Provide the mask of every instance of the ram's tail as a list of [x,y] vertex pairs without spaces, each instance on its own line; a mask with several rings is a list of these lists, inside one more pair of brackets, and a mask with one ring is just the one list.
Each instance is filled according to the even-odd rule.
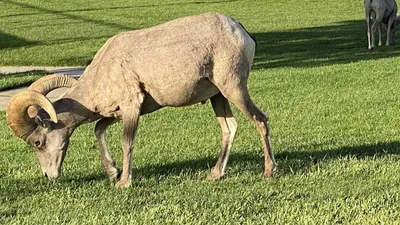
[[240,22],[238,22],[241,26],[246,32],[253,40],[255,43],[257,48],[257,42],[255,36],[251,35]]

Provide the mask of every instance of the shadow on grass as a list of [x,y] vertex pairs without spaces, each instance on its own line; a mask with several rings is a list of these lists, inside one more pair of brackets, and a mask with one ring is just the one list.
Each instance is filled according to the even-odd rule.
[[[377,158],[392,154],[400,154],[400,142],[393,142],[389,143],[381,143],[374,145],[368,145],[345,147],[335,149],[315,151],[293,151],[281,152],[274,155],[278,164],[279,164],[278,171],[279,176],[285,176],[297,172],[306,171],[309,167],[319,163],[323,163],[328,160],[352,157],[355,157],[359,159],[365,159],[369,157]],[[134,170],[136,176],[146,178],[165,176],[178,176],[185,172],[195,173],[204,171],[209,172],[211,167],[216,163],[217,159],[216,157],[205,158],[176,162],[163,165],[154,165],[142,167]],[[250,153],[235,153],[233,149],[228,164],[228,169],[229,167],[250,168],[260,168],[253,172],[260,175],[263,171],[263,160],[262,151],[255,150]]]
[[[279,172],[283,176],[294,173],[292,172],[298,173],[307,172],[307,169],[314,165],[326,162],[326,161],[334,159],[338,159],[355,158],[360,160],[367,159],[380,158],[384,157],[388,155],[395,155],[400,154],[400,142],[391,142],[387,143],[378,143],[374,145],[346,146],[340,148],[334,149],[325,150],[307,151],[285,151],[275,155],[279,165]],[[315,146],[310,146],[310,148],[315,148]]]
[[17,36],[5,33],[0,31],[0,50],[5,49],[11,48],[26,47],[36,45],[38,44],[38,42],[25,40],[25,39],[17,37]]
[[[292,151],[282,152],[275,155],[277,161],[279,165],[278,170],[278,176],[286,176],[295,173],[307,173],[308,168],[316,164],[320,164],[333,159],[341,159],[350,157],[354,157],[359,159],[376,158],[384,157],[391,154],[400,154],[400,142],[393,142],[389,143],[379,143],[375,145],[365,145],[318,151]],[[0,202],[4,203],[11,202],[34,195],[39,195],[43,193],[62,190],[67,186],[69,190],[76,189],[82,186],[95,182],[104,182],[108,184],[108,179],[104,172],[94,172],[88,175],[83,173],[72,177],[65,177],[58,181],[54,182],[50,182],[44,178],[40,179],[36,178],[24,179],[3,179],[2,183],[6,185],[0,186]],[[169,163],[165,165],[150,165],[134,169],[134,182],[141,182],[140,179],[148,179],[157,178],[167,179],[185,174],[208,173],[216,161],[216,157],[205,158]],[[262,174],[263,168],[262,164],[263,158],[256,150],[250,153],[232,153],[228,163],[228,167],[244,168],[242,171],[257,168],[254,174]],[[12,216],[14,212],[10,211],[5,214]]]
[[75,9],[67,10],[59,10],[47,8],[40,6],[32,4],[24,3],[11,0],[3,0],[4,3],[11,5],[17,6],[22,8],[31,10],[35,10],[36,12],[25,13],[17,14],[13,14],[1,17],[6,17],[25,16],[34,15],[51,14],[61,16],[66,18],[83,22],[87,22],[102,26],[113,28],[117,28],[123,30],[132,30],[135,28],[112,22],[108,22],[103,20],[93,19],[86,17],[74,14],[76,12],[104,11],[108,10],[131,9],[149,7],[179,6],[188,5],[213,4],[235,2],[239,0],[228,0],[206,1],[184,2],[153,4],[145,5],[147,4],[139,5],[123,6],[108,7],[86,8]]
[[[47,193],[47,194],[64,192],[66,189],[71,190],[76,190],[83,186],[89,185],[94,182],[99,182],[103,181],[108,183],[108,179],[106,177],[103,173],[94,173],[87,175],[78,174],[78,177],[63,177],[58,180],[54,181],[50,181],[44,177],[23,179],[17,179],[1,178],[4,185],[0,186],[0,204],[5,204],[10,203],[35,196],[40,196]],[[0,222],[2,217],[12,217],[21,212],[18,208],[14,208],[7,211],[0,211]]]
[[[400,48],[396,45],[388,47],[384,46],[378,47],[373,51],[367,50],[366,24],[364,20],[350,20],[340,22],[327,26],[313,27],[283,31],[277,31],[261,33],[253,33],[257,40],[258,44],[253,69],[274,68],[285,67],[304,68],[337,64],[343,64],[365,60],[373,60],[381,58],[388,58],[400,55]],[[113,22],[95,19],[76,14],[77,11],[112,10],[146,7],[160,7],[160,5],[147,5],[145,4],[133,6],[122,5],[108,8],[104,7],[63,10],[55,10],[32,4],[22,3],[11,0],[5,0],[4,3],[35,11],[41,14],[50,14],[59,16],[69,20],[90,23],[109,28],[116,28],[120,30],[133,30],[136,28]],[[0,49],[36,45],[49,45],[74,42],[83,42],[95,39],[105,39],[109,36],[66,38],[62,38],[54,40],[35,42],[28,41],[15,36],[0,33],[0,39],[5,41],[0,42]],[[163,6],[172,6],[221,3],[238,1],[236,0],[229,0],[221,1],[200,1],[180,3],[181,2],[161,4]],[[88,62],[92,54],[88,54],[79,58],[66,60],[70,63],[78,63],[83,60]]]
[[225,0],[205,1],[183,2],[162,3],[156,4],[127,5],[116,6],[108,7],[104,7],[80,8],[76,9],[56,10],[49,10],[45,8],[36,6],[31,4],[22,3],[10,0],[3,0],[3,2],[13,5],[16,5],[25,8],[37,10],[38,12],[21,13],[13,14],[2,16],[0,18],[15,17],[22,16],[39,15],[44,13],[42,12],[51,13],[57,13],[82,12],[101,11],[114,10],[127,9],[144,8],[172,6],[197,5],[206,4],[216,4],[236,2],[240,0]]
[[30,75],[43,75],[47,73],[49,73],[43,70],[30,70],[32,71],[18,72],[5,74],[1,74],[0,78],[9,79],[14,78],[18,78],[24,77]]
[[27,86],[34,82],[34,81],[47,74],[48,74],[48,72],[39,70],[34,70],[36,71],[20,72],[8,74],[0,74],[0,92],[1,92],[22,87]]
[[98,25],[121,29],[124,30],[128,30],[133,29],[132,27],[121,25],[117,23],[104,21],[102,20],[93,19],[70,13],[68,13],[68,11],[50,9],[43,7],[31,4],[13,1],[11,0],[3,0],[4,3],[12,5],[18,6],[25,9],[34,10],[38,11],[41,14],[52,14],[64,17],[70,19],[79,21],[92,23]]
[[398,46],[386,46],[378,47],[372,51],[367,49],[366,24],[364,20],[352,20],[345,21],[329,26],[314,27],[278,32],[256,33],[252,34],[256,37],[258,44],[253,69],[285,67],[294,67],[294,68],[322,66],[336,64],[343,64],[365,60],[373,60],[381,58],[388,58],[400,55],[400,50]]

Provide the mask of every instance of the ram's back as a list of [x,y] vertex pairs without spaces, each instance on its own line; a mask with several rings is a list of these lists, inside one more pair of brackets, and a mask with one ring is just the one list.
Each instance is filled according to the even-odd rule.
[[[111,102],[115,102],[122,98],[126,98],[136,91],[137,87],[144,89],[159,106],[175,106],[188,105],[205,100],[219,92],[212,83],[214,72],[215,64],[230,66],[231,61],[241,57],[244,51],[246,42],[250,37],[240,24],[229,17],[220,14],[209,13],[195,16],[181,18],[151,28],[121,33],[109,39],[96,55],[81,78],[78,86],[84,84],[92,88],[92,102],[107,99]],[[111,103],[100,103],[106,105]]]

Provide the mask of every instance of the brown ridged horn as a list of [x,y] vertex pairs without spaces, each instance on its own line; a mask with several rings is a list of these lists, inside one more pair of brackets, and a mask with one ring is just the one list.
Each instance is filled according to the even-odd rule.
[[13,96],[8,105],[6,113],[6,118],[9,125],[12,130],[16,135],[24,140],[30,135],[37,126],[34,119],[30,118],[26,110],[32,105],[38,105],[46,111],[50,117],[51,120],[56,123],[58,122],[57,116],[54,108],[50,100],[43,95],[35,91],[30,90],[26,90],[18,93]]
[[[28,90],[31,90],[36,91],[44,95],[45,96],[53,90],[59,88],[64,87],[68,87],[70,88],[74,86],[78,81],[76,80],[72,77],[67,75],[61,74],[54,74],[52,75],[48,75],[41,78],[32,83],[28,88]],[[37,105],[33,105],[28,109],[28,113],[31,118],[35,117],[40,109]]]
[[37,80],[29,86],[28,90],[33,90],[38,92],[46,96],[48,93],[55,89],[62,87],[68,87],[70,88],[74,86],[78,81],[76,80],[72,77],[67,75],[61,74],[55,74],[51,75],[48,75],[41,78]]

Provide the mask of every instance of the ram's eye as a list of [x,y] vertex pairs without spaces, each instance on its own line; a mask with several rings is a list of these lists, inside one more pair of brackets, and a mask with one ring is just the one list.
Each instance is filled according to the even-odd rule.
[[41,141],[37,140],[38,141],[34,141],[36,142],[34,143],[37,148],[41,147],[42,144]]

